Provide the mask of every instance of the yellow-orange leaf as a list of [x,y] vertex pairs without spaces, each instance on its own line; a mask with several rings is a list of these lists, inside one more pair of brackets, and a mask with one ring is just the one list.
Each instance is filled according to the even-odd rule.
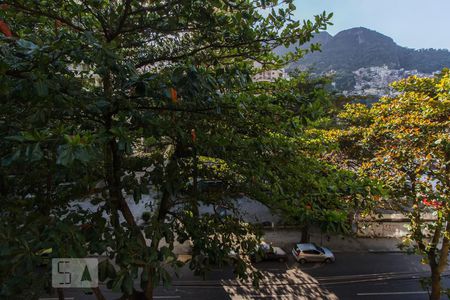
[[172,102],[176,103],[178,102],[177,93],[176,89],[172,88],[170,88],[170,94],[172,101]]
[[62,25],[63,27],[63,23],[61,21],[57,20],[55,20],[55,28],[57,29],[61,27]]
[[2,32],[5,36],[10,37],[12,36],[12,33],[8,26],[4,21],[0,20],[0,32]]
[[197,138],[195,129],[192,129],[191,132],[191,136],[192,142],[196,143],[194,142],[196,142],[196,138]]

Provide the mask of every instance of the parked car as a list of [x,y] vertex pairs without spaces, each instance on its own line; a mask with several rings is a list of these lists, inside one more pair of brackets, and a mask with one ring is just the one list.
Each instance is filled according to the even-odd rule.
[[301,263],[312,262],[321,262],[330,263],[335,261],[335,257],[333,253],[327,248],[318,246],[313,243],[299,243],[292,249],[292,253],[297,262]]
[[277,260],[275,261],[285,262],[288,260],[288,256],[286,252],[281,248],[276,246],[273,246],[264,242],[262,242],[257,248],[256,253],[252,253],[251,258],[252,261],[270,261]]

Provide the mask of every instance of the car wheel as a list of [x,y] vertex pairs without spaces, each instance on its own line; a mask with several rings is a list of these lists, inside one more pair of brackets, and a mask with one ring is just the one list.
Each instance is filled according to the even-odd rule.
[[300,264],[305,264],[307,262],[306,259],[303,258],[298,261]]
[[327,258],[327,260],[326,258],[324,262],[328,264],[332,262],[330,258]]

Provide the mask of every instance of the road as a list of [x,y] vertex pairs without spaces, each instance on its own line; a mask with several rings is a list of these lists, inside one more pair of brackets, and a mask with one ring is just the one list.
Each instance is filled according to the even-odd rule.
[[[173,285],[168,288],[158,288],[155,293],[155,299],[207,300],[236,299],[317,299],[368,300],[372,299],[403,300],[423,300],[428,299],[427,292],[422,289],[420,283],[420,277],[426,277],[429,273],[427,267],[420,264],[420,257],[401,253],[336,253],[336,263],[330,264],[323,264],[319,263],[300,265],[292,259],[288,263],[272,262],[266,262],[255,264],[263,276],[259,289],[255,289],[250,283],[244,283],[233,279],[232,271],[228,269],[214,269],[205,280],[194,276],[186,270],[181,273],[180,278],[174,280]],[[86,300],[96,299],[92,296],[81,295],[79,291],[66,291],[66,296],[71,297],[75,300]],[[443,277],[445,287],[450,287],[450,281],[448,277]],[[109,299],[116,299],[113,294],[106,293]]]

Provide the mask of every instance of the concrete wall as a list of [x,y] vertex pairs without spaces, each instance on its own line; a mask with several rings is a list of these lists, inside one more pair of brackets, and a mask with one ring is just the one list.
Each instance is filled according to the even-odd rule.
[[[355,232],[358,237],[376,237],[399,238],[406,236],[408,232],[408,227],[410,223],[408,218],[404,214],[396,213],[385,213],[378,216],[370,216],[366,218],[359,220],[354,229]],[[421,215],[421,219],[425,222],[432,222],[436,220],[436,215],[432,213],[425,213]]]
[[406,222],[394,222],[384,221],[382,222],[373,222],[362,224],[358,224],[356,234],[360,237],[393,237],[395,238],[404,237],[408,232],[407,226],[410,224]]

